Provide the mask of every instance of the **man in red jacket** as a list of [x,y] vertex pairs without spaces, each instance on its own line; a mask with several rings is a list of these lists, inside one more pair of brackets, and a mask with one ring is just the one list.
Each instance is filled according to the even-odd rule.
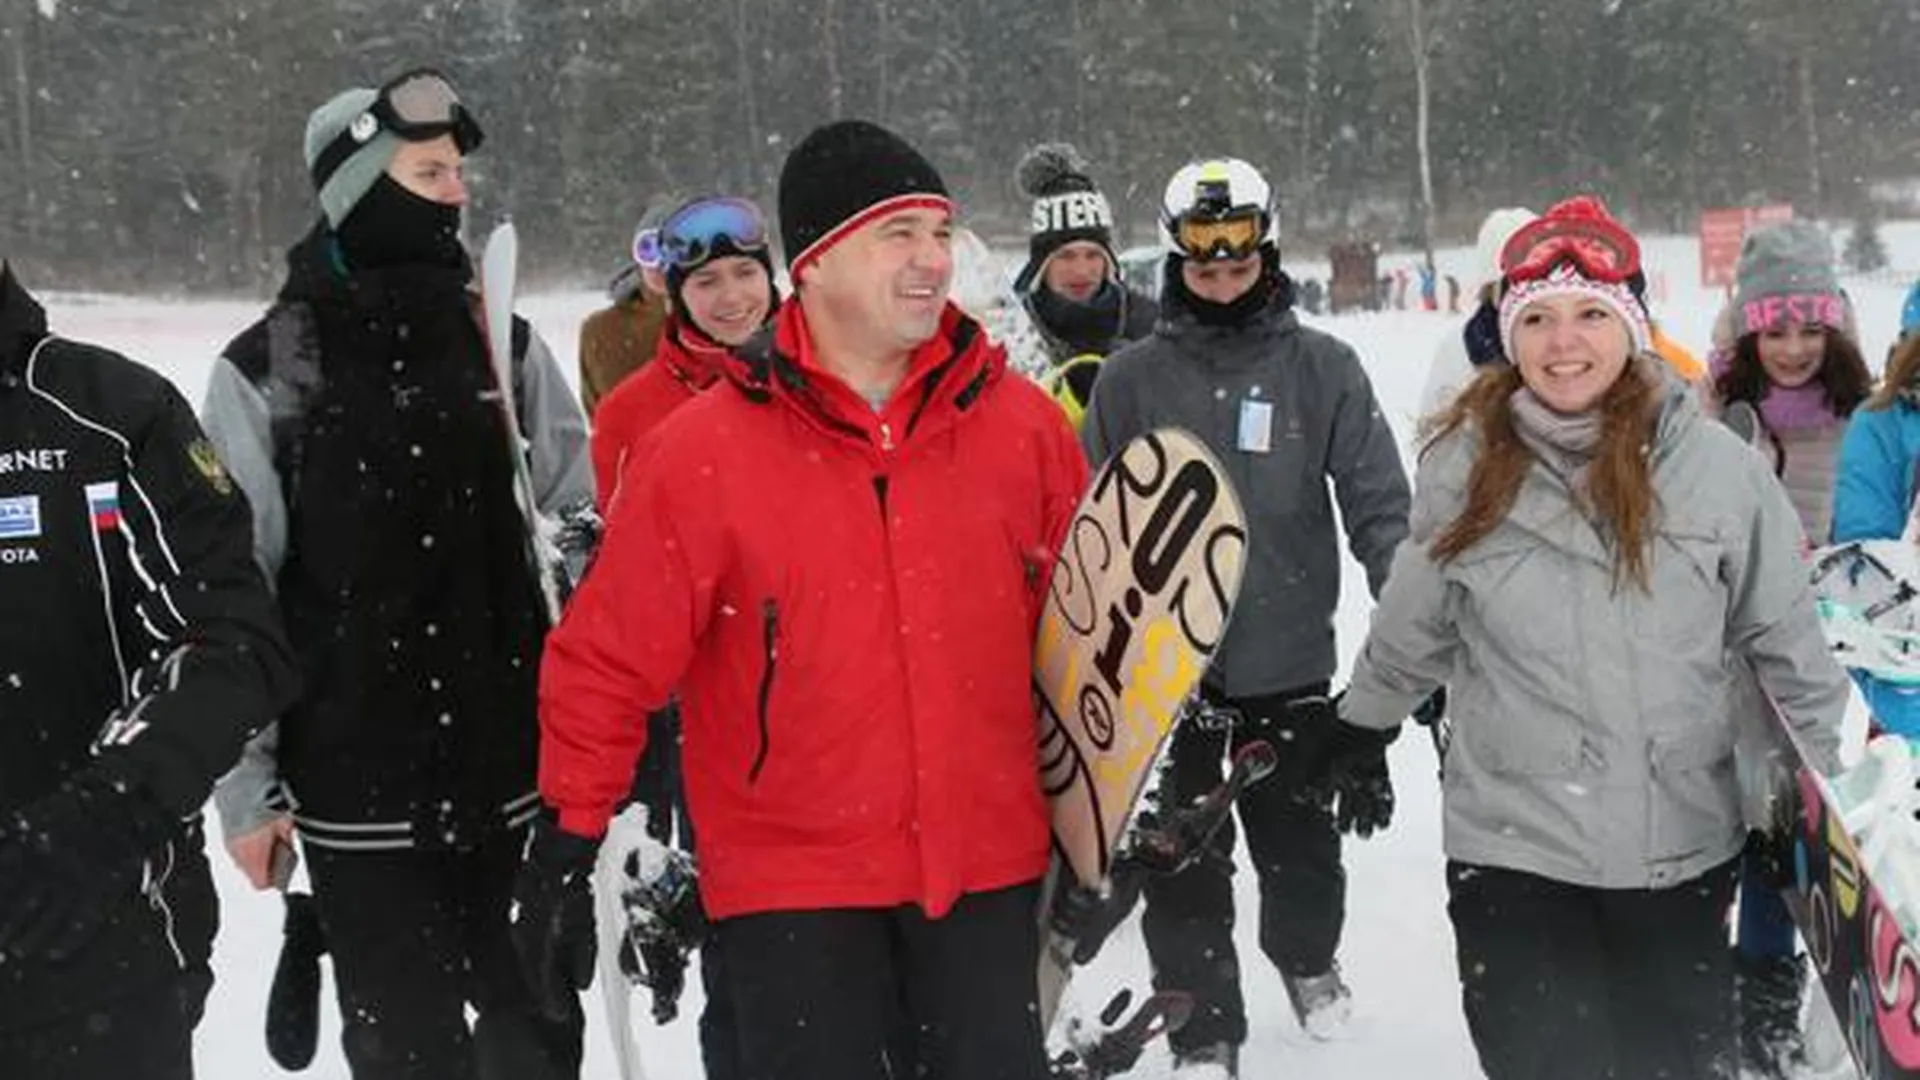
[[946,1080],[1038,1080],[1047,1074],[1035,1001],[1038,885],[1050,853],[1029,684],[1033,634],[1052,551],[1086,480],[1086,465],[1060,412],[1032,383],[1008,374],[1004,352],[948,300],[952,206],[940,176],[912,147],[878,126],[849,120],[817,129],[788,157],[779,186],[781,229],[797,297],[727,371],[729,382],[679,408],[638,451],[647,467],[630,468],[597,563],[550,642],[541,673],[541,792],[554,813],[530,845],[520,896],[519,946],[536,988],[556,1010],[590,977],[593,935],[588,880],[596,847],[646,738],[642,717],[678,690],[683,707],[685,788],[700,845],[702,899],[727,959],[746,1075],[771,1080],[880,1079],[890,1072],[886,1044],[904,1001],[921,1075]]

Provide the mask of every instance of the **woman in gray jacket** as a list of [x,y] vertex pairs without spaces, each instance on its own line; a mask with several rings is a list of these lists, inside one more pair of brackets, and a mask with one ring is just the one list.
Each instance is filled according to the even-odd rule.
[[1443,783],[1448,884],[1466,1018],[1489,1080],[1732,1076],[1733,990],[1725,921],[1745,832],[1734,771],[1736,665],[1749,665],[1822,767],[1832,767],[1848,686],[1824,645],[1801,561],[1798,517],[1761,459],[1702,413],[1693,393],[1649,353],[1636,243],[1595,198],[1567,201],[1515,235],[1504,250],[1499,333],[1512,364],[1486,373],[1459,398],[1422,454],[1408,542],[1400,546],[1339,715],[1360,728],[1388,729],[1441,683],[1452,688],[1454,728]]

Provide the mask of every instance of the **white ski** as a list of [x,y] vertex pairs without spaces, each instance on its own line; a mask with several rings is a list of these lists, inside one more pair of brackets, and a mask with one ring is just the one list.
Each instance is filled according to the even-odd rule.
[[502,408],[509,455],[514,469],[513,483],[515,500],[526,528],[528,558],[541,590],[549,625],[557,624],[562,609],[555,573],[563,560],[553,537],[554,527],[541,516],[529,466],[527,443],[521,430],[514,391],[512,343],[513,308],[517,268],[517,231],[510,220],[497,226],[487,240],[481,268],[482,309],[495,384]]
[[649,844],[646,807],[636,804],[629,806],[611,822],[598,854],[593,883],[598,944],[596,979],[605,1009],[616,1064],[622,1080],[647,1080],[632,1022],[631,1008],[632,986],[620,967],[619,956],[629,922],[621,898],[627,877],[624,867],[629,855]]

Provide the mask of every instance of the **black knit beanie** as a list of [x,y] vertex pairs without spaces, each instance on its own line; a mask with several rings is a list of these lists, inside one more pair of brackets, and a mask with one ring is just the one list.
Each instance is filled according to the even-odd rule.
[[778,196],[780,225],[787,264],[793,276],[844,237],[883,214],[919,207],[951,209],[951,200],[939,172],[905,140],[874,123],[843,119],[815,129],[790,152],[781,172]]

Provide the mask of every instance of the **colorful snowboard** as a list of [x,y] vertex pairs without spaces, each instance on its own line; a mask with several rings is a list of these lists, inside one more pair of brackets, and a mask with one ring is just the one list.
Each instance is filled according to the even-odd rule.
[[[1157,429],[1128,442],[1100,469],[1071,522],[1052,574],[1038,632],[1034,670],[1043,787],[1050,801],[1056,854],[1053,888],[1066,887],[1065,873],[1088,888],[1104,885],[1139,797],[1185,702],[1193,695],[1225,630],[1242,580],[1247,541],[1245,514],[1220,464],[1199,440],[1179,429]],[[1041,912],[1048,938],[1040,972],[1042,1021],[1050,1027],[1072,966],[1073,942],[1051,929],[1051,894]]]
[[1920,957],[1882,887],[1888,884],[1870,877],[1854,832],[1862,823],[1860,799],[1843,794],[1863,783],[1862,766],[1829,781],[1808,765],[1800,743],[1775,715],[1773,753],[1746,768],[1764,773],[1761,782],[1771,793],[1770,853],[1789,881],[1784,893],[1791,914],[1799,927],[1823,989],[1863,1076],[1876,1080],[1920,1080]]

